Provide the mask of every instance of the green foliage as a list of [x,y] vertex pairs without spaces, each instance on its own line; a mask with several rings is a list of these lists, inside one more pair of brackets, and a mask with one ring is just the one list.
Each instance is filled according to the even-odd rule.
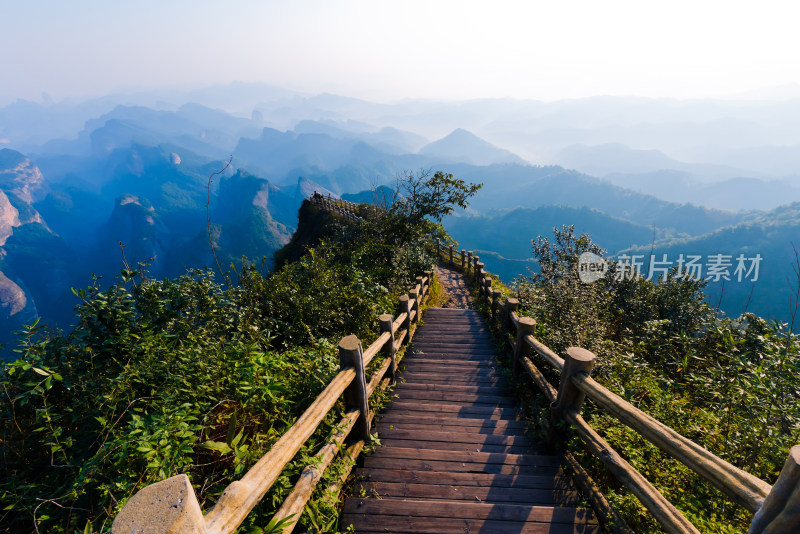
[[199,500],[215,499],[232,477],[238,478],[276,439],[339,369],[333,344],[323,341],[312,347],[277,351],[271,348],[270,332],[251,328],[241,304],[243,289],[222,290],[207,272],[194,272],[175,281],[142,281],[131,291],[120,285],[101,291],[98,284],[77,292],[84,302],[78,309],[79,324],[69,336],[43,337],[37,324],[29,328],[18,351],[19,360],[6,366],[1,377],[2,389],[3,478],[0,484],[4,504],[3,521],[18,530],[33,531],[35,520],[40,530],[73,532],[90,522],[94,530],[102,530],[123,502],[144,485],[184,472],[197,484]]
[[[541,264],[541,274],[517,280],[515,286],[524,314],[536,317],[542,340],[560,353],[570,346],[583,346],[598,354],[597,379],[627,401],[731,463],[773,484],[790,448],[800,440],[800,341],[788,325],[746,314],[735,320],[719,317],[705,302],[703,282],[671,276],[658,284],[640,278],[616,280],[613,266],[605,278],[590,284],[580,283],[576,266],[578,255],[584,251],[601,252],[586,235],[576,236],[571,227],[556,230],[553,244],[542,236],[533,242],[534,254]],[[587,402],[583,414],[623,456],[704,532],[744,532],[751,516],[701,478],[601,410]],[[640,504],[592,457],[585,455],[583,461],[600,481],[635,532],[661,532]],[[550,379],[557,384],[558,376],[551,372]],[[576,440],[572,450],[582,450]]]
[[444,216],[452,214],[456,207],[464,209],[469,205],[469,199],[481,189],[482,184],[468,184],[463,180],[455,178],[452,174],[437,171],[431,177],[429,171],[421,171],[415,174],[409,171],[397,178],[399,198],[391,205],[390,212],[401,214],[413,223],[421,221],[427,217],[440,222]]
[[[77,326],[68,334],[53,334],[37,323],[30,326],[20,336],[15,362],[7,364],[0,375],[0,437],[4,450],[0,461],[0,522],[11,531],[84,532],[107,531],[115,514],[134,493],[146,485],[180,473],[189,475],[204,510],[216,501],[222,490],[261,457],[317,396],[339,369],[335,342],[352,333],[367,341],[376,333],[378,314],[395,311],[396,297],[414,284],[414,277],[435,265],[433,238],[447,238],[439,224],[364,207],[364,221],[352,222],[330,219],[324,226],[310,229],[304,253],[268,275],[261,266],[245,261],[236,285],[216,283],[212,271],[193,271],[175,280],[148,279],[144,270],[123,269],[118,283],[104,290],[96,276],[90,288],[72,291],[82,302],[76,309]],[[281,524],[267,523],[340,415],[336,409],[286,469],[243,525],[244,532],[279,532]],[[300,520],[302,529],[313,532],[334,531],[339,519],[334,501],[318,495]]]

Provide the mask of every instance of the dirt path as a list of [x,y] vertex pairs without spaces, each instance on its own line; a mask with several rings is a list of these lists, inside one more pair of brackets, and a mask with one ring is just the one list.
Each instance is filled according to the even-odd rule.
[[442,266],[436,265],[436,275],[443,287],[446,297],[446,301],[441,305],[444,308],[474,309],[470,291],[466,284],[462,274],[458,272]]

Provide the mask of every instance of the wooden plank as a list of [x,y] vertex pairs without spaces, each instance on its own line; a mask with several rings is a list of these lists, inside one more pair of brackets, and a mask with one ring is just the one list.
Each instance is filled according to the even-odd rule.
[[453,392],[479,394],[501,394],[507,392],[508,389],[501,387],[470,385],[448,384],[438,384],[411,382],[403,382],[393,388],[395,392],[410,390],[427,391]]
[[[425,329],[420,329],[418,333],[421,335],[424,333],[433,332],[458,333],[484,333],[489,334],[492,332],[484,325],[479,323],[461,322],[462,321],[452,322],[443,326],[439,326],[439,322],[437,320],[437,326],[434,328],[433,323],[425,325]],[[429,330],[427,329],[433,327],[433,330]]]
[[470,432],[445,432],[422,428],[417,430],[395,429],[387,429],[378,436],[382,440],[386,439],[403,440],[428,441],[441,441],[453,443],[484,444],[513,446],[523,446],[528,447],[531,442],[527,437],[521,436],[486,434],[482,434]]
[[523,432],[527,427],[527,423],[523,421],[494,419],[447,417],[441,414],[429,415],[421,414],[411,415],[407,413],[399,413],[392,411],[382,415],[378,425],[418,425],[426,426],[440,425],[444,427],[455,427],[474,432],[507,432]]
[[474,368],[464,367],[456,368],[452,366],[434,363],[421,362],[411,363],[408,369],[404,366],[400,367],[404,371],[415,373],[436,373],[444,377],[450,377],[454,378],[461,377],[468,379],[477,378],[506,378],[500,371],[493,367],[472,367]]
[[450,341],[417,341],[415,340],[411,346],[412,352],[428,350],[433,348],[438,349],[481,351],[495,354],[495,344],[487,341],[473,341],[461,343],[457,343]]
[[[495,369],[499,368],[498,364],[494,357],[488,358],[483,354],[480,358],[470,357],[470,353],[446,352],[431,351],[426,353],[409,354],[403,359],[403,363],[411,365],[419,364],[436,365],[449,368],[454,372],[463,370],[464,366],[486,367]],[[452,366],[461,366],[457,368]]]
[[463,343],[473,343],[477,342],[490,343],[493,341],[491,337],[488,333],[474,332],[427,332],[423,334],[419,334],[414,337],[414,343],[435,342],[442,342],[462,344]]
[[445,391],[419,390],[408,389],[400,391],[394,391],[395,398],[402,399],[412,399],[471,404],[482,404],[498,406],[517,406],[517,402],[513,397],[505,395],[480,394],[464,393]]
[[379,435],[388,430],[405,430],[410,431],[425,430],[429,430],[437,432],[467,432],[475,434],[503,435],[510,436],[527,436],[525,429],[515,429],[503,428],[499,429],[490,427],[474,426],[467,427],[456,423],[451,425],[441,421],[432,421],[425,425],[417,423],[406,423],[401,421],[395,422],[380,423],[374,426]]
[[528,454],[495,454],[467,451],[456,453],[445,451],[429,450],[414,448],[395,448],[381,447],[365,458],[373,458],[380,457],[389,458],[429,460],[436,461],[460,463],[499,464],[513,466],[521,466],[544,467],[557,469],[561,466],[558,457],[546,455]]
[[410,412],[445,413],[462,417],[467,417],[482,416],[485,418],[503,418],[516,419],[518,414],[517,410],[508,408],[498,408],[489,406],[473,405],[460,406],[441,403],[433,403],[417,402],[410,400],[395,400],[390,403],[390,409],[398,409]]
[[468,503],[447,501],[430,501],[406,499],[402,500],[353,498],[346,501],[344,509],[344,514],[363,514],[395,516],[435,518],[490,519],[498,521],[531,522],[554,524],[562,523],[573,524],[580,522],[586,524],[596,523],[593,512],[584,509],[569,507],[532,506],[501,504]]
[[472,369],[483,370],[496,369],[497,367],[495,363],[491,361],[468,361],[435,359],[426,355],[414,355],[408,358],[404,358],[402,362],[405,368],[411,369],[424,366],[434,366],[443,367],[450,370],[450,372],[459,372]]
[[489,487],[449,485],[440,484],[398,483],[377,481],[363,481],[355,487],[355,495],[363,495],[376,498],[403,498],[445,500],[463,500],[474,502],[540,505],[556,505],[569,506],[578,504],[579,500],[577,492],[573,491],[557,491],[544,489]]
[[543,489],[566,491],[574,491],[575,487],[569,478],[558,474],[546,475],[506,475],[468,472],[440,472],[405,470],[384,469],[374,468],[358,468],[355,473],[358,480],[378,481],[402,483],[439,484],[466,486]]
[[364,467],[384,469],[455,473],[478,473],[502,475],[521,475],[554,476],[562,472],[559,467],[516,465],[509,465],[494,463],[480,463],[458,462],[400,458],[388,458],[369,456],[364,459]]
[[402,383],[410,384],[415,383],[442,384],[451,384],[455,385],[462,384],[469,384],[479,386],[499,386],[508,385],[508,380],[501,376],[493,377],[481,377],[475,376],[471,377],[463,375],[441,375],[437,373],[427,372],[423,370],[417,371],[407,371],[398,376],[398,380]]
[[471,351],[461,352],[456,352],[424,351],[426,352],[413,353],[407,354],[408,362],[418,361],[420,359],[427,359],[472,362],[484,362],[490,364],[495,362],[494,356],[489,356],[482,354],[477,354]]
[[553,525],[542,523],[522,523],[502,521],[444,518],[424,518],[389,516],[374,516],[367,514],[344,514],[341,525],[344,530],[352,524],[356,532],[367,534],[385,534],[389,533],[404,534],[408,533],[429,534],[462,534],[467,533],[496,534],[592,534],[601,532],[598,525],[574,525],[563,524]]
[[427,448],[445,451],[475,451],[487,453],[522,454],[533,452],[533,449],[528,445],[502,445],[465,443],[445,441],[430,441],[384,438],[380,440],[384,446],[389,447]]

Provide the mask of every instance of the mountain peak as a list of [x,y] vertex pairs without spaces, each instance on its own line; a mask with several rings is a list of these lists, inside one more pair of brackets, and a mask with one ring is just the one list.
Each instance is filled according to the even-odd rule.
[[488,165],[502,163],[511,163],[522,164],[526,162],[509,151],[495,146],[465,129],[457,128],[445,137],[427,145],[420,150],[420,154],[441,158],[446,162],[465,162],[476,165]]

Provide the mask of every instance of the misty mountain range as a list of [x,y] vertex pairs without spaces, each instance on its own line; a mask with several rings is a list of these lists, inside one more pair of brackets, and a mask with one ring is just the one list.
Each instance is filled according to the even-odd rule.
[[480,251],[488,269],[508,280],[530,268],[530,239],[563,224],[574,224],[612,254],[641,250],[706,254],[760,251],[764,257],[762,278],[754,285],[710,286],[713,300],[722,292],[721,308],[734,316],[746,308],[766,316],[787,317],[787,304],[776,300],[791,275],[792,246],[800,210],[797,166],[800,124],[797,101],[737,104],[608,98],[546,103],[503,100],[447,103],[409,101],[380,105],[333,95],[302,95],[272,88],[239,84],[191,93],[118,95],[90,101],[42,104],[18,101],[0,109],[0,148],[0,178],[0,340],[10,341],[10,333],[41,315],[52,324],[69,327],[76,299],[69,289],[88,285],[94,272],[110,282],[123,266],[123,251],[129,266],[148,261],[150,276],[178,276],[189,268],[215,265],[209,246],[209,232],[224,268],[246,256],[254,260],[269,258],[292,234],[300,201],[314,191],[366,198],[373,187],[391,183],[399,172],[423,168],[450,171],[460,178],[485,184],[467,212],[444,221],[462,248]]

